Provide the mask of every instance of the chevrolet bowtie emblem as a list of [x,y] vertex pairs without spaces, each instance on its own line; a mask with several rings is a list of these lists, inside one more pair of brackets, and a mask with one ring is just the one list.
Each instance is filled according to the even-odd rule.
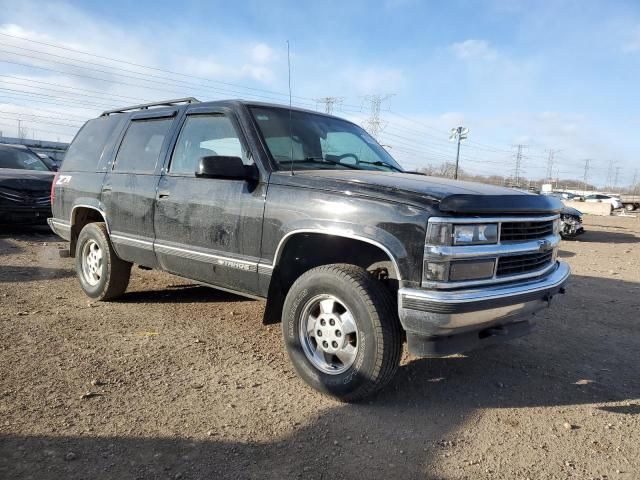
[[550,249],[551,248],[551,244],[548,240],[544,239],[538,241],[539,245],[539,247],[538,247],[540,252],[544,252]]

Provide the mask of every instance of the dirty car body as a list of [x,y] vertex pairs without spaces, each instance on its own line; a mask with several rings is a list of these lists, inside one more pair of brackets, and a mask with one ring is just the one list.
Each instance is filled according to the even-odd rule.
[[[557,259],[560,200],[497,187],[405,173],[380,145],[356,125],[331,116],[281,106],[240,101],[200,102],[189,100],[106,113],[84,126],[70,147],[54,187],[52,230],[71,242],[71,256],[81,254],[82,231],[93,222],[103,223],[115,254],[121,261],[156,268],[218,288],[267,300],[264,322],[283,321],[283,335],[295,366],[296,352],[304,352],[298,372],[312,386],[347,401],[368,395],[371,390],[344,390],[349,383],[364,382],[367,342],[371,335],[354,313],[373,303],[386,318],[370,317],[382,325],[377,332],[402,331],[412,354],[435,357],[464,351],[528,333],[533,313],[547,306],[554,295],[563,291],[570,268]],[[373,300],[363,304],[330,286],[345,279],[369,285]],[[326,321],[341,326],[328,343],[320,337]],[[147,135],[143,153],[135,153],[135,136]],[[299,310],[305,319],[288,318]],[[309,334],[297,324],[308,321]],[[393,333],[393,345],[403,338]],[[153,159],[144,157],[151,148]],[[327,281],[327,292],[319,289]]]

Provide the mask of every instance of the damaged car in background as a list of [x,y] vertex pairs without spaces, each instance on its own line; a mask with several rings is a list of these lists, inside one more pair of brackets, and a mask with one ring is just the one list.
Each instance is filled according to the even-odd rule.
[[585,232],[583,225],[582,212],[574,208],[565,206],[560,213],[560,234],[563,239],[569,239],[577,237]]

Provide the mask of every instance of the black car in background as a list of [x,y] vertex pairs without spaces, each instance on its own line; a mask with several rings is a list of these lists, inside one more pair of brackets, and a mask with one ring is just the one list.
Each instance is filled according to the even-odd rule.
[[51,167],[46,163],[35,153],[24,145],[0,145],[0,224],[35,224],[46,223],[46,219],[51,216],[51,203],[50,199],[51,187],[55,174]]

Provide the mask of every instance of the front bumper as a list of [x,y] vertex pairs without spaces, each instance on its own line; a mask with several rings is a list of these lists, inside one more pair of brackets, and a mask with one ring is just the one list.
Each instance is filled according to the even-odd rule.
[[[431,342],[435,339],[463,335],[470,338],[489,339],[495,336],[508,337],[513,333],[513,329],[505,335],[504,326],[508,324],[514,324],[548,305],[553,295],[562,291],[570,273],[570,267],[565,262],[558,262],[555,269],[543,277],[522,282],[455,291],[446,291],[402,288],[398,293],[398,304],[400,321],[407,333],[410,352],[423,356],[439,356],[458,352],[436,347],[432,355],[429,348],[421,348],[419,343]],[[460,351],[476,348],[469,343],[469,348]],[[469,342],[454,348],[459,349]]]
[[52,215],[51,207],[47,205],[42,206],[38,205],[34,206],[12,205],[1,204],[0,207],[0,223],[8,222],[11,223],[42,223],[49,217]]

